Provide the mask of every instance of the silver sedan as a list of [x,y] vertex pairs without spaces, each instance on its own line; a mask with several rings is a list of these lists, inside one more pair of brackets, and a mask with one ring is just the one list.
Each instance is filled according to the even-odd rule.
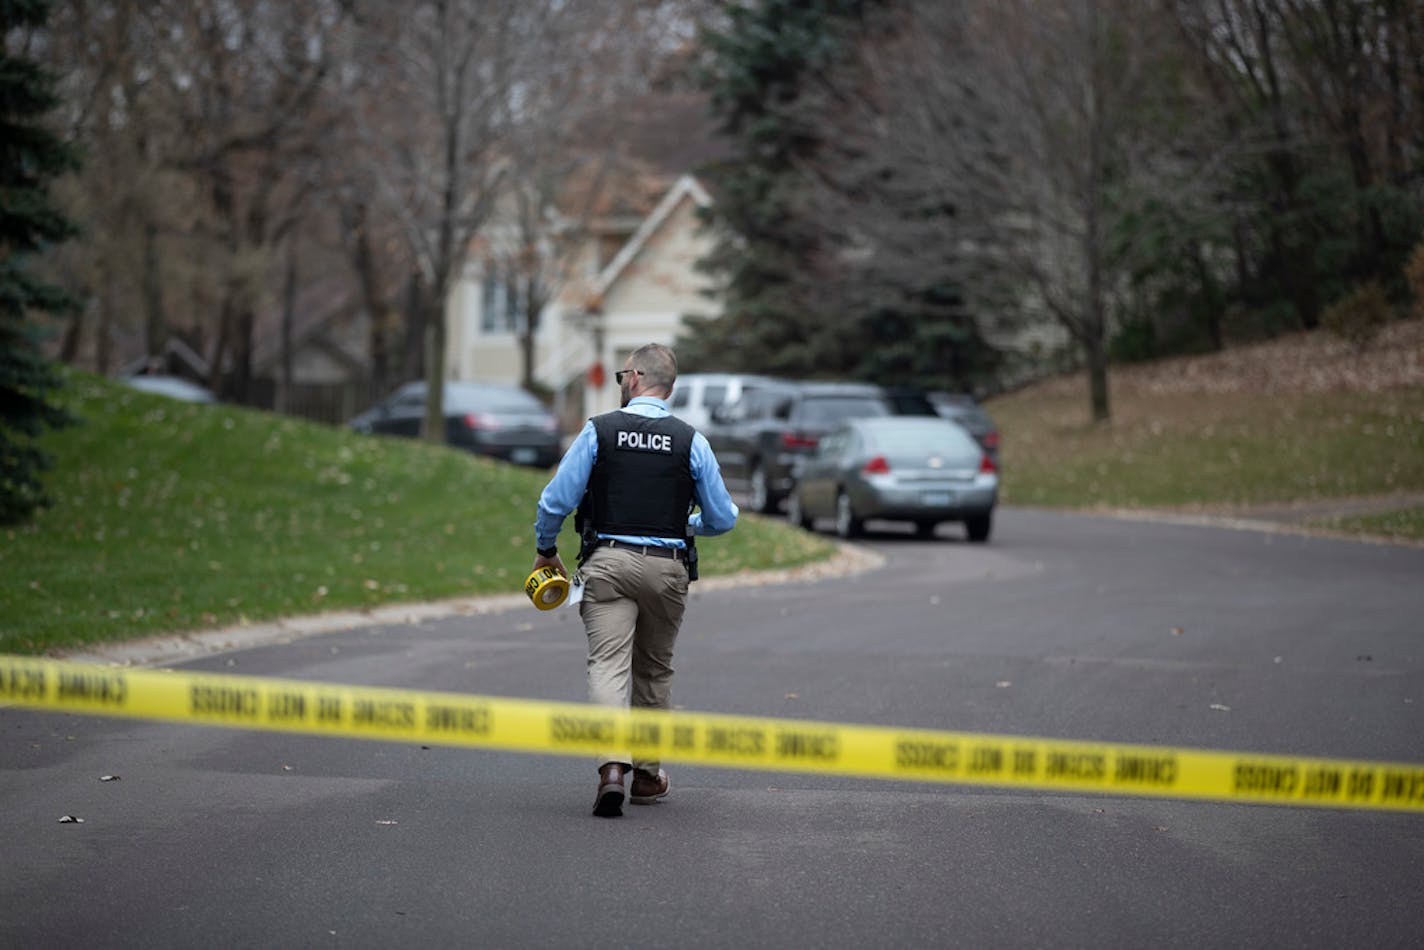
[[822,438],[813,454],[806,456],[795,474],[795,485],[788,499],[788,520],[810,530],[819,518],[834,518],[837,534],[847,538],[860,535],[867,519],[911,521],[921,536],[930,538],[939,522],[961,521],[971,542],[988,541],[998,492],[998,475],[994,461],[962,427],[947,419],[914,417],[879,417],[852,420]]

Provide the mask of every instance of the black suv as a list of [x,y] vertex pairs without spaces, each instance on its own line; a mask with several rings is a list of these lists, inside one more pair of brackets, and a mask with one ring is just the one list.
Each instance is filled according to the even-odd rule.
[[994,462],[998,463],[998,452],[1000,444],[1000,434],[993,420],[972,395],[941,392],[931,392],[926,395],[939,414],[954,421],[967,429]]
[[748,507],[756,511],[773,514],[792,489],[796,459],[814,449],[821,436],[847,419],[891,415],[937,415],[933,405],[918,391],[890,390],[871,384],[775,381],[748,392],[737,402],[718,408],[706,434],[719,462],[724,478],[730,489],[746,491]]

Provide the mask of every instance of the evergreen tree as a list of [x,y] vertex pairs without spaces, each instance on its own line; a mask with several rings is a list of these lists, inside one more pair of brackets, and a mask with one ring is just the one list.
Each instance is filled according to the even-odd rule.
[[[694,319],[678,347],[684,367],[758,372],[797,377],[855,378],[935,389],[987,389],[1001,357],[985,340],[947,271],[924,267],[871,281],[846,239],[865,180],[852,187],[846,213],[827,211],[825,185],[814,171],[827,155],[844,153],[844,120],[830,91],[868,79],[855,65],[860,45],[871,40],[896,5],[875,0],[764,0],[731,7],[723,30],[703,35],[708,61],[702,77],[723,131],[736,145],[735,157],[703,173],[714,189],[717,245],[701,266],[717,278],[724,305],[720,317]],[[864,174],[885,190],[896,190],[897,170],[873,155],[862,157]],[[952,208],[916,207],[914,216],[952,215]]]
[[795,274],[807,268],[818,251],[818,235],[799,210],[806,184],[796,170],[797,159],[814,151],[819,142],[817,130],[798,120],[797,105],[803,80],[814,71],[830,66],[841,49],[841,34],[866,4],[857,0],[767,0],[730,6],[725,28],[702,37],[709,57],[702,78],[724,133],[737,144],[735,157],[705,172],[715,190],[716,247],[701,265],[718,279],[723,299],[722,317],[691,321],[689,335],[678,343],[681,360],[686,368],[724,368],[789,375],[808,375],[842,368],[837,336],[800,297]]
[[73,418],[50,400],[62,383],[56,367],[44,358],[38,344],[38,327],[29,321],[34,312],[60,312],[72,304],[66,293],[32,276],[27,265],[34,254],[74,233],[73,225],[52,206],[47,188],[49,181],[78,164],[72,148],[42,124],[43,117],[58,104],[53,77],[27,55],[26,39],[48,20],[49,0],[0,0],[0,36],[5,44],[0,53],[0,524],[20,522],[48,503],[39,475],[51,462],[35,443],[42,430],[67,425]]

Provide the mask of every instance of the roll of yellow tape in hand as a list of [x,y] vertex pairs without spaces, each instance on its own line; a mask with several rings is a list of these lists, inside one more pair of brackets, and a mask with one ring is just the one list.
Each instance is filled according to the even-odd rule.
[[545,566],[531,572],[525,582],[524,591],[534,605],[541,610],[553,609],[563,603],[569,593],[569,580],[553,567]]

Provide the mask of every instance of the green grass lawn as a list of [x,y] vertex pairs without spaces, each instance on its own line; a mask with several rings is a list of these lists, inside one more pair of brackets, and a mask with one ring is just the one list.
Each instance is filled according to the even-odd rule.
[[1086,394],[1067,397],[1030,389],[987,404],[1003,434],[1003,502],[1051,506],[1140,508],[1243,504],[1424,491],[1424,390],[1298,395],[1129,395],[1114,401],[1112,421],[1100,425],[1088,421]]
[[[0,530],[0,653],[38,653],[74,645],[319,612],[471,595],[519,593],[532,563],[534,504],[549,475],[418,442],[376,438],[250,410],[180,403],[85,374],[72,374],[64,398],[85,424],[46,435],[45,445],[57,462],[45,481],[56,504],[24,527]],[[745,516],[732,533],[699,544],[702,576],[791,566],[826,558],[834,545],[774,521]],[[570,517],[559,545],[566,553],[577,550]]]

